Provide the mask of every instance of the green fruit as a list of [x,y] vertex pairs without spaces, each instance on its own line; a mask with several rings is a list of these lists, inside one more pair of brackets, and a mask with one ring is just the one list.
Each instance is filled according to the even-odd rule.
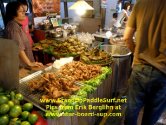
[[10,94],[5,94],[5,95],[8,99],[12,98],[10,96]]
[[28,121],[24,121],[20,124],[23,125],[31,125]]
[[16,118],[22,113],[22,109],[20,105],[15,105],[10,109],[9,116],[10,116],[14,118]]
[[14,118],[10,120],[9,125],[20,125],[21,124],[21,120],[18,119],[20,118]]
[[20,105],[20,101],[15,99],[11,100],[13,101],[15,105]]
[[38,120],[38,116],[35,114],[30,114],[28,117],[28,121],[32,124],[33,124]]
[[0,98],[0,105],[8,102],[9,99],[7,97],[3,95],[1,95]]
[[33,108],[33,104],[31,103],[25,103],[23,106],[23,111],[31,111]]
[[12,91],[10,92],[10,96],[12,100],[15,99],[15,93],[16,92]]
[[23,95],[19,93],[15,95],[15,99],[19,100],[19,101],[23,100]]
[[27,111],[23,111],[21,114],[22,121],[23,120],[27,120],[30,113]]
[[8,100],[8,104],[10,108],[14,106],[14,102],[10,100],[9,102]]
[[6,114],[9,110],[10,108],[8,104],[4,104],[0,105],[0,114],[2,115]]
[[0,119],[0,125],[8,125],[9,121],[9,117],[5,115],[3,116],[1,116]]
[[7,97],[5,93],[0,93],[0,96],[2,96],[2,95]]
[[3,87],[0,87],[0,93],[4,92],[4,91]]

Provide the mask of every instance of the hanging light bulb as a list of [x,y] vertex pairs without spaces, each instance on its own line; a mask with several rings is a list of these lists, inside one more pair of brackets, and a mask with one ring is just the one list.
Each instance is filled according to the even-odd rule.
[[80,9],[76,9],[76,13],[81,16],[85,14],[86,13],[86,9],[83,7],[78,8]]
[[86,10],[94,10],[94,8],[89,5],[86,1],[82,0],[78,0],[78,1],[74,3],[71,7],[68,8],[71,10],[76,10],[76,12],[78,15],[82,15],[85,14]]

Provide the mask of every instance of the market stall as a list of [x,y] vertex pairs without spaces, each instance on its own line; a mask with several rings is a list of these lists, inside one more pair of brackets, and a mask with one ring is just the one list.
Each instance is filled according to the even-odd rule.
[[[102,69],[105,70],[104,73],[96,77],[84,82],[80,82],[78,86],[81,88],[76,92],[73,93],[73,95],[69,96],[69,99],[73,99],[76,101],[65,102],[58,106],[60,107],[65,106],[63,107],[67,109],[60,108],[59,110],[55,110],[55,109],[50,111],[49,109],[45,109],[46,107],[44,106],[44,110],[43,108],[39,101],[38,99],[40,92],[38,92],[38,98],[36,94],[30,93],[29,94],[28,87],[27,87],[23,89],[23,86],[25,86],[25,80],[26,82],[28,78],[31,79],[34,77],[33,75],[29,76],[26,78],[21,79],[20,90],[27,99],[32,102],[37,106],[43,110],[47,111],[46,112],[46,118],[47,116],[49,120],[48,121],[49,125],[57,125],[61,124],[64,125],[69,124],[73,125],[90,124],[95,123],[97,119],[100,116],[88,116],[87,114],[88,113],[94,112],[95,113],[100,113],[101,111],[97,109],[89,109],[88,107],[91,105],[95,106],[99,106],[109,104],[107,103],[100,103],[102,102],[93,103],[92,101],[88,102],[85,101],[85,99],[96,99],[111,98],[111,94],[112,88],[111,90],[112,85],[110,81],[111,81],[111,77],[108,75],[111,70],[103,67]],[[77,109],[76,106],[80,106],[81,107]],[[55,95],[54,97],[50,97],[53,99],[54,99]],[[26,88],[26,92],[25,94],[25,90]],[[67,99],[64,99],[67,101],[68,97]],[[53,106],[52,102],[51,105]],[[70,108],[66,108],[69,107],[70,105]],[[83,116],[86,115],[87,115],[87,116]]]
[[[79,81],[81,81],[77,83],[78,85],[78,87],[74,86],[71,88],[73,91],[72,93],[75,95],[79,97],[79,96],[85,98],[111,98],[111,91],[112,86],[110,81],[111,79],[110,75],[107,74],[110,74],[112,72],[110,68],[106,67],[102,67],[99,65],[92,64],[97,62],[95,60],[94,62],[88,58],[90,56],[87,51],[87,53],[83,55],[85,57],[83,58],[82,56],[82,61],[84,61],[84,63],[80,62],[72,62],[75,64],[70,64],[74,66],[78,65],[78,67],[74,67],[77,69],[71,69],[74,71],[70,71],[70,65],[67,69],[65,65],[64,68],[65,72],[59,71],[61,74],[62,72],[61,76],[67,76],[62,74],[65,73],[69,73],[68,75],[77,71],[78,72],[80,72],[80,76],[79,76],[75,78],[75,82]],[[25,99],[29,102],[32,102],[33,104],[41,109],[42,109],[40,105],[37,103],[41,97],[34,101],[33,99],[36,99],[36,93],[33,93],[34,89],[37,93],[38,94],[40,94],[40,91],[37,90],[41,88],[42,87],[33,88],[39,83],[40,85],[40,82],[38,80],[37,83],[29,83],[28,79],[29,80],[31,80],[39,76],[43,76],[44,73],[50,72],[49,69],[50,68],[44,70],[40,70],[34,73],[30,72],[28,72],[32,74],[28,75],[27,73],[27,77],[20,79],[20,83],[17,82],[17,86],[19,86],[19,92],[24,95]],[[106,64],[112,63],[111,57],[105,53],[102,52],[103,51],[95,50],[90,50],[91,54],[94,53],[102,54],[103,53],[103,60],[104,58],[106,59],[108,58],[110,60],[105,60],[105,62],[103,63],[104,60],[100,62],[98,61],[99,64],[101,63]],[[61,117],[57,119],[54,119],[52,124],[53,124],[60,121]],[[79,116],[78,115],[77,120],[74,121],[81,122],[82,120],[83,119]],[[70,80],[68,79],[67,83],[63,83],[65,84],[68,84],[72,77],[70,75]],[[80,66],[84,66],[86,68],[84,69],[79,69]],[[87,117],[89,120],[89,118],[93,121],[95,122],[95,120],[91,117]],[[85,102],[85,105],[87,106],[90,104]],[[56,96],[50,96],[51,99],[55,97]],[[76,118],[77,117],[70,117],[70,119]],[[92,65],[84,64],[86,63],[90,63]],[[68,95],[68,93],[64,93],[64,95]],[[89,74],[86,75],[86,71],[88,73],[89,71]],[[16,66],[14,65],[10,65],[14,67]],[[77,91],[77,93],[73,93],[75,91]],[[100,105],[100,103],[99,103],[95,105]],[[68,119],[65,118],[64,121]],[[16,74],[18,73],[14,73],[13,75]],[[77,75],[78,75],[78,73],[74,74]],[[86,110],[82,110],[81,112],[84,111]],[[55,73],[57,74],[57,70]],[[57,98],[59,97],[57,94]],[[84,71],[85,73],[81,72]],[[98,111],[96,110],[95,110],[96,112]],[[16,52],[15,55],[16,57]],[[9,60],[11,59],[6,59]],[[86,76],[81,76],[84,75]],[[86,79],[88,80],[83,80]],[[80,88],[79,90],[77,89]],[[50,122],[52,121],[51,119]]]
[[[34,37],[35,43],[33,47],[34,56],[36,61],[42,62],[45,66],[41,69],[20,69],[21,74],[18,82],[16,82],[18,87],[16,87],[21,94],[23,95],[25,100],[34,104],[39,110],[43,111],[48,121],[48,125],[88,125],[95,124],[99,117],[103,117],[105,110],[110,109],[108,108],[99,109],[99,107],[106,107],[112,106],[114,102],[100,101],[98,100],[105,100],[114,98],[120,90],[119,88],[124,88],[124,81],[126,81],[128,74],[128,69],[121,77],[121,72],[125,70],[121,66],[127,63],[128,67],[130,66],[128,62],[123,63],[124,57],[129,57],[130,53],[125,51],[126,53],[112,53],[112,49],[108,49],[109,46],[105,47],[103,46],[94,39],[94,34],[86,33],[83,32],[81,33],[76,32],[77,26],[69,24],[62,25],[61,20],[57,14],[49,15],[38,24],[36,30],[35,28]],[[65,101],[53,103],[49,103],[41,102],[41,100],[56,100],[61,99],[67,100],[70,99],[75,100],[70,102]],[[69,58],[73,56],[73,61],[69,63],[65,64],[63,59]],[[51,63],[49,67],[47,67],[46,63]],[[70,107],[70,109],[65,109],[65,107]],[[63,64],[63,66],[56,66]],[[123,82],[119,83],[122,79]],[[114,55],[116,54],[121,54],[119,55]],[[118,58],[120,56],[123,58]],[[50,109],[48,108],[53,107]]]
[[[100,36],[102,35],[96,36],[96,34],[92,34],[86,35],[88,34],[83,33],[76,35],[70,36],[65,39],[61,41],[55,40],[57,39],[52,39],[50,40],[49,38],[41,41],[39,43],[35,44],[34,49],[39,50],[39,49],[43,52],[53,56],[54,58],[55,59],[63,57],[74,56],[74,59],[78,61],[79,60],[80,60],[86,63],[96,63],[104,65],[111,63],[111,60],[109,63],[109,57],[107,57],[103,56],[104,53],[97,54],[95,53],[100,50],[104,50],[104,51],[112,56],[113,62],[111,66],[113,70],[113,79],[112,79],[114,86],[114,92],[116,96],[121,90],[125,91],[127,87],[127,81],[129,77],[131,68],[132,57],[132,53],[130,51],[125,45],[122,39],[122,32],[114,33],[112,37],[111,38],[112,44],[107,43],[95,40],[93,36],[98,37],[106,38],[106,31],[101,33],[105,35],[104,37]],[[88,55],[94,55],[97,55],[93,57]],[[104,58],[108,58],[106,59],[104,61]],[[100,54],[100,57],[96,57],[99,56]]]
[[[58,43],[59,42],[55,40],[51,40],[47,39],[40,42],[33,48],[38,49],[42,49],[42,51],[52,55],[52,56],[56,57],[56,60],[61,57],[76,56],[75,54],[79,54],[79,58],[77,58],[77,61],[80,60],[85,63],[91,64],[92,65],[95,63],[101,64],[109,66],[109,69],[112,69],[112,74],[108,76],[107,76],[105,80],[102,80],[101,85],[97,86],[97,90],[92,93],[87,94],[87,98],[102,98],[100,99],[106,98],[110,98],[117,97],[118,94],[121,93],[126,90],[127,85],[127,81],[130,71],[131,59],[130,54],[131,56],[131,52],[124,46],[116,45],[104,45],[96,46],[100,48],[94,48],[88,49],[88,53],[85,48],[86,47],[88,46],[82,46],[81,44],[77,44],[80,42],[74,37],[69,37],[66,41],[62,41]],[[80,124],[88,124],[95,123],[98,118],[98,116],[89,117],[87,116],[63,116],[53,119],[49,119],[48,121],[50,125],[57,124],[73,124]],[[105,58],[107,60],[98,60],[95,56],[92,58],[88,56],[90,56],[94,55],[99,56],[103,51],[100,50],[104,50],[104,53],[108,53],[112,55],[109,61],[109,58],[102,55],[103,59]],[[78,109],[80,110],[75,110],[75,112],[84,113],[90,113],[93,111],[82,109],[83,110]],[[92,104],[98,106],[103,104],[106,105],[106,103],[96,103]],[[84,106],[87,107],[92,103],[85,103]],[[72,46],[79,46],[74,49]],[[94,110],[94,111],[99,113],[99,111],[98,110]],[[112,57],[113,55],[113,60],[112,62]],[[99,54],[96,53],[102,52]],[[50,45],[46,45],[46,43],[48,44]],[[33,96],[30,98],[34,98]],[[26,93],[29,95],[31,94]],[[79,50],[76,49],[79,48]],[[38,103],[37,106],[39,106]],[[125,68],[126,70],[123,69]]]
[[[21,67],[19,70],[19,59],[22,55],[18,52],[19,48],[15,45],[13,41],[4,39],[0,39],[0,121],[0,125],[78,125],[89,125],[104,124],[107,118],[112,119],[107,122],[109,124],[114,124],[115,119],[119,124],[123,118],[126,107],[127,96],[126,95],[128,84],[128,79],[131,72],[131,65],[133,56],[123,40],[123,36],[127,20],[132,18],[124,17],[123,18],[126,22],[120,21],[119,23],[123,22],[122,26],[114,25],[117,18],[114,15],[121,15],[119,12],[115,14],[117,7],[116,8],[117,0],[113,1],[105,0],[26,0],[28,9],[20,7],[12,11],[17,10],[17,13],[24,13],[27,9],[26,16],[29,16],[29,24],[27,19],[26,30],[29,34],[28,24],[32,29],[31,34],[33,38],[29,47],[27,39],[21,38],[19,43],[28,45],[30,52],[32,48],[34,59],[36,60],[31,60],[32,64],[27,61],[28,67]],[[5,7],[9,0],[4,0],[0,2],[1,8],[0,23],[1,37],[6,34],[2,32],[7,26],[7,11],[11,6]],[[165,112],[162,118],[159,119],[158,124],[164,124],[165,116]],[[21,17],[20,21],[15,20],[16,25],[21,23]],[[25,27],[19,24],[20,31]],[[15,39],[16,35],[12,35],[14,36],[8,39]],[[88,7],[82,9],[84,5]],[[17,34],[21,36],[26,35],[23,33],[22,35]],[[25,57],[30,54],[26,53]],[[103,120],[99,120],[102,116]],[[23,2],[22,0],[18,2]]]

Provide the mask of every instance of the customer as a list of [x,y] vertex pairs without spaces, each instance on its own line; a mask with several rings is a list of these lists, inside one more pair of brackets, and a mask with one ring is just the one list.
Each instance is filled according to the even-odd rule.
[[116,7],[116,13],[120,13],[122,10],[122,0],[118,0]]
[[[29,19],[28,19],[28,16],[26,16],[26,18],[23,21],[20,22],[22,24],[22,28],[26,34],[29,40],[31,46],[31,48],[33,44],[33,40],[32,40],[32,37],[31,37],[30,30],[29,30]],[[26,13],[28,11],[28,4],[26,0],[19,0],[19,2],[21,2],[23,4],[23,7]],[[31,31],[34,29],[31,29]],[[32,28],[32,27],[31,27]]]
[[[143,113],[142,124],[140,125],[154,125],[166,107],[166,18],[165,14],[166,10],[166,0],[138,0],[132,12],[125,30],[124,37],[126,44],[131,51],[134,52],[133,69],[129,81],[129,85],[128,100],[125,118],[125,125],[137,125],[137,121],[138,115],[142,107],[144,107]],[[133,36],[136,31],[136,43],[133,42]]]
[[117,13],[113,13],[111,22],[110,23],[110,28],[114,27],[113,26],[113,23],[114,25],[117,20],[117,16],[118,14]]
[[6,9],[6,17],[7,25],[5,31],[6,33],[6,37],[13,40],[18,44],[19,48],[19,50],[20,64],[19,63],[20,68],[23,67],[25,68],[26,67],[28,68],[44,66],[41,64],[43,63],[35,62],[34,59],[32,52],[32,49],[30,45],[29,39],[27,37],[26,33],[22,30],[22,26],[20,22],[24,20],[25,20],[26,16],[25,15],[25,11],[22,3],[16,2],[11,2],[7,4]]
[[119,13],[118,14],[117,20],[114,24],[114,26],[118,28],[121,27],[122,27],[122,26],[125,22],[125,20],[127,20],[129,16],[128,13],[130,9],[130,3],[129,2],[125,2],[124,6],[121,12]]

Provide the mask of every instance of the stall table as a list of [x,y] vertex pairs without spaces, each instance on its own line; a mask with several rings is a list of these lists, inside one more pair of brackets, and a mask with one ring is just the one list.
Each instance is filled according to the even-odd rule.
[[[48,119],[48,124],[51,125],[94,125],[95,123],[99,118],[100,117],[94,116],[70,116],[66,117],[63,116],[58,118],[52,119]],[[88,99],[95,98],[112,98],[112,88],[111,79],[112,79],[111,75],[107,77],[97,89],[94,93],[88,95]],[[95,110],[89,111],[91,110],[79,110],[75,112],[85,113],[89,113],[94,111],[95,113],[99,113],[102,111]],[[91,104],[94,105],[99,106],[102,104],[97,103],[95,104]],[[87,103],[85,105],[87,106],[91,103]]]

